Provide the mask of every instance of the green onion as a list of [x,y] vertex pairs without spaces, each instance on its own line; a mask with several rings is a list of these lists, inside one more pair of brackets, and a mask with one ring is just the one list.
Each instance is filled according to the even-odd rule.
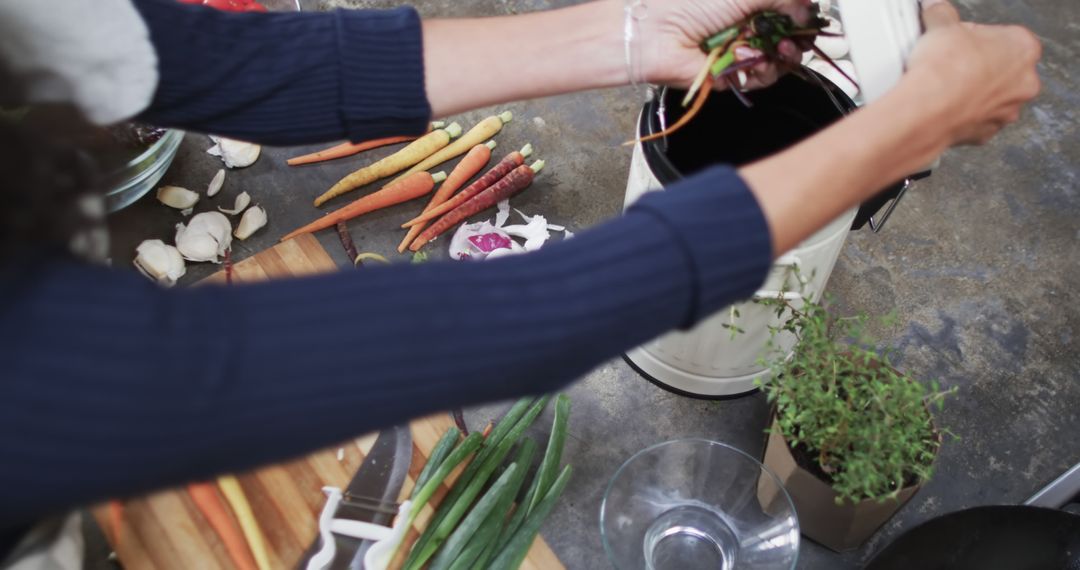
[[[432,476],[415,496],[412,503],[408,517],[406,528],[410,528],[418,515],[440,485],[450,473],[454,469],[480,446],[483,436],[479,433],[474,433],[464,439],[442,463]],[[394,548],[390,559],[392,560],[396,554],[397,550],[401,545],[400,541]]]
[[503,417],[484,441],[480,451],[471,463],[467,466],[442,502],[442,506],[429,523],[427,529],[413,547],[408,562],[412,562],[414,556],[426,548],[433,535],[429,530],[438,527],[448,514],[450,505],[454,504],[465,491],[468,485],[498,444],[530,408],[534,402],[534,398],[523,398],[516,402]]
[[519,467],[517,463],[512,463],[481,498],[448,538],[429,566],[429,570],[447,570],[467,544],[468,540],[484,522],[497,506],[512,484],[518,470],[524,471],[527,467]]
[[460,435],[460,431],[455,427],[450,427],[439,440],[429,457],[415,484],[409,500],[415,500],[420,490],[428,481],[445,460],[452,452],[457,441]]
[[467,570],[489,549],[493,551],[501,528],[506,521],[507,516],[524,482],[536,450],[536,443],[532,439],[526,438],[520,447],[514,463],[521,466],[510,485],[495,507],[472,536],[465,547],[448,570]]
[[519,568],[526,556],[540,528],[565,488],[572,472],[572,468],[567,465],[536,508],[526,519],[523,525],[498,555],[489,568],[491,570],[515,570]]
[[[484,563],[478,568],[487,568],[489,561],[503,549],[523,523],[527,512],[527,504],[535,494],[540,481],[539,476],[534,476],[524,500],[518,505],[509,522],[501,530],[494,550],[486,553],[481,559]],[[478,566],[474,566],[474,570],[477,570]]]
[[540,481],[533,496],[529,500],[526,514],[533,512],[540,500],[547,492],[556,478],[566,440],[568,419],[570,408],[570,399],[564,393],[556,398],[555,413],[548,445],[536,476]]
[[[437,525],[429,526],[424,534],[431,534],[428,540],[421,548],[419,542],[412,552],[406,566],[407,570],[419,570],[441,545],[455,527],[496,468],[501,464],[513,446],[542,411],[550,398],[546,396],[539,399],[503,438],[493,452],[489,455],[455,502],[444,501],[443,506],[448,512]],[[464,484],[459,480],[455,487]]]

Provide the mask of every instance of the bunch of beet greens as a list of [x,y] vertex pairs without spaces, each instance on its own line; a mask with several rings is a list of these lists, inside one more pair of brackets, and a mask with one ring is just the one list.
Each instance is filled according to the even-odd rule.
[[[646,141],[668,136],[688,123],[701,110],[711,90],[705,87],[705,81],[711,77],[714,82],[725,81],[736,96],[747,106],[751,105],[739,89],[740,85],[730,78],[762,63],[771,62],[781,66],[792,73],[803,74],[798,65],[791,65],[780,56],[779,45],[785,40],[791,40],[800,51],[812,51],[831,65],[848,80],[855,84],[854,80],[849,76],[815,45],[816,37],[837,35],[824,31],[829,22],[819,14],[815,5],[814,11],[806,25],[798,25],[788,15],[769,11],[759,13],[706,39],[700,46],[707,55],[706,62],[689,89],[683,102],[683,107],[690,106],[688,110],[676,123],[661,132],[644,137],[639,141]],[[736,57],[736,49],[746,46],[761,52],[759,56],[739,61]]]

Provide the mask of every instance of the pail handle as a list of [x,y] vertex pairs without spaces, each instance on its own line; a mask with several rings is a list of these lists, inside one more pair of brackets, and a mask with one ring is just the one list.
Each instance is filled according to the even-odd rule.
[[[803,294],[796,292],[783,292],[775,290],[758,290],[753,296],[753,300],[761,300],[782,298],[787,301],[798,301],[803,299]],[[796,256],[792,254],[785,254],[779,258],[774,262],[773,267],[780,268],[789,268],[793,269],[798,268],[801,263],[800,259]],[[801,286],[806,284],[801,274],[798,278]]]

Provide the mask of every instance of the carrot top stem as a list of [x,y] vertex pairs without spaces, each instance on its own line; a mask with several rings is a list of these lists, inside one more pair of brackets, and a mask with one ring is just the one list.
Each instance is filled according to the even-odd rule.
[[705,81],[708,77],[713,64],[717,61],[725,49],[721,47],[717,47],[708,53],[706,61],[706,65],[702,67],[691,86],[687,91],[681,106],[686,107],[691,104],[697,91],[703,87]]
[[726,49],[729,43],[739,35],[740,26],[732,26],[722,31],[707,39],[703,44],[703,51],[709,52],[716,48],[720,47]]
[[713,62],[710,68],[710,72],[713,77],[719,77],[724,71],[726,69],[736,62],[735,50],[739,47],[745,45],[745,42],[740,41],[734,43],[717,59]]

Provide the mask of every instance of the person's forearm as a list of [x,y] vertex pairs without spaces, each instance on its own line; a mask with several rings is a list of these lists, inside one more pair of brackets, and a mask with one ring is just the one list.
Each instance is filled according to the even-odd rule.
[[948,119],[927,88],[927,83],[909,75],[888,95],[790,149],[742,168],[739,172],[758,198],[770,227],[774,256],[782,255],[830,221],[892,183],[926,166],[948,147],[947,130],[941,124]]
[[466,19],[431,19],[423,22],[426,91],[435,116],[441,117],[488,105],[624,84],[628,81],[624,51],[622,2],[601,0],[568,8],[516,16]]
[[140,119],[155,124],[223,135],[266,144],[303,144],[348,138],[355,140],[424,132],[431,114],[425,97],[419,16],[410,7],[391,10],[344,10],[310,13],[224,13],[204,7],[184,5],[172,0],[134,0],[149,29],[158,62],[159,82],[152,104]]
[[378,428],[448,408],[558,389],[598,364],[671,329],[690,326],[759,287],[769,265],[768,230],[752,194],[730,169],[714,168],[665,192],[649,193],[623,217],[531,254],[487,262],[406,264],[295,281],[245,286],[164,291],[133,274],[43,260],[8,272],[0,265],[0,362],[4,362],[0,393],[0,528],[78,505],[282,460]]

